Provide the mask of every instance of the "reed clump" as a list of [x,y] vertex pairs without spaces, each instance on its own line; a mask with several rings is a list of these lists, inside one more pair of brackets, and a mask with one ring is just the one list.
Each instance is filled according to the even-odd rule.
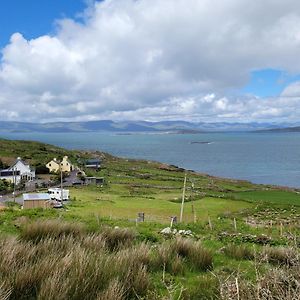
[[251,260],[254,259],[255,255],[254,250],[248,247],[250,246],[242,245],[228,244],[230,245],[225,246],[223,250],[224,254],[232,258],[239,260],[243,260],[243,259],[247,260]]
[[62,236],[79,236],[85,233],[84,227],[81,224],[75,223],[64,222],[64,221],[57,219],[52,220],[39,220],[31,223],[27,223],[22,226],[20,237],[23,240],[29,241],[38,242],[42,239],[48,238],[50,237],[54,238],[58,238]]
[[145,296],[151,287],[150,276],[148,269],[151,263],[151,247],[145,243],[134,244],[135,234],[132,230],[107,228],[99,233],[87,233],[83,226],[71,223],[67,223],[55,220],[33,222],[23,225],[19,238],[0,238],[0,272],[1,276],[0,299],[37,299],[41,300],[84,299],[131,299]]

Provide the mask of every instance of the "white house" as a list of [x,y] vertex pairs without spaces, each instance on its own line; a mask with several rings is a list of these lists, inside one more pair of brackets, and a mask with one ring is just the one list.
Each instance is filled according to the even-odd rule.
[[29,181],[35,179],[35,169],[31,168],[29,164],[25,163],[19,156],[16,161],[7,169],[3,170],[0,171],[0,179],[5,179],[13,183],[18,184],[22,181],[20,180]]

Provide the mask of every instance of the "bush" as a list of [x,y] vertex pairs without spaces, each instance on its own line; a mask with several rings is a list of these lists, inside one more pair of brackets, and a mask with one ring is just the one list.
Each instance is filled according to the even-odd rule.
[[205,300],[224,299],[222,298],[221,297],[219,287],[219,283],[217,279],[213,277],[201,276],[196,282],[194,286],[183,292],[183,297],[181,298],[188,300],[196,300],[200,299]]
[[230,244],[225,247],[224,250],[225,255],[238,260],[247,259],[245,260],[250,260],[254,258],[254,254],[253,250],[248,247],[244,245],[238,245]]
[[38,243],[28,240],[11,238],[0,240],[0,271],[2,283],[0,290],[1,299],[39,299],[43,300],[84,299],[131,299],[145,296],[150,287],[150,280],[147,266],[150,260],[150,248],[147,244],[143,244],[111,253],[107,251],[103,235],[88,234],[80,235],[43,236]]
[[294,265],[298,263],[299,261],[299,253],[295,250],[293,248],[283,247],[271,247],[267,246],[269,247],[264,247],[262,253],[262,259],[269,262],[274,264],[285,265]]
[[21,232],[20,237],[21,239],[29,241],[38,242],[43,239],[51,237],[54,238],[58,238],[62,236],[66,236],[70,235],[77,236],[83,234],[84,230],[83,226],[79,224],[74,224],[61,221],[61,220],[56,219],[54,220],[47,220],[37,221],[25,225],[21,228]]
[[153,258],[152,265],[153,268],[159,269],[163,268],[170,273],[175,275],[184,273],[184,266],[183,262],[186,261],[189,263],[192,270],[203,271],[212,269],[213,263],[213,256],[211,252],[203,247],[199,242],[196,242],[191,239],[180,238],[176,238],[176,239],[158,246],[156,250],[156,256]]
[[213,261],[213,256],[211,252],[203,247],[202,246],[199,242],[195,242],[191,239],[177,238],[173,243],[173,248],[176,253],[180,256],[184,258],[187,258],[188,260],[191,264],[192,269],[197,270],[203,271],[210,270],[212,269]]
[[116,228],[104,227],[101,232],[104,237],[106,241],[107,247],[112,251],[118,250],[122,247],[129,247],[133,242],[135,240],[136,234],[133,230],[128,229],[124,228]]

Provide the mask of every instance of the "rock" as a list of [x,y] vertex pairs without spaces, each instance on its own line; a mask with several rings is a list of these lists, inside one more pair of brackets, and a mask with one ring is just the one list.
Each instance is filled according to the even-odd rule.
[[167,227],[161,230],[162,235],[163,234],[172,234],[172,231],[170,227]]

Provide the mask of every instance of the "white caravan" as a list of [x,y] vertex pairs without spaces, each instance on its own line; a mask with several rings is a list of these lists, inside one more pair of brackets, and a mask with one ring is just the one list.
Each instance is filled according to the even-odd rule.
[[[64,201],[68,201],[69,199],[69,190],[64,189],[62,190],[60,189],[62,188],[51,188],[49,189],[48,190],[48,194],[50,194],[50,198],[53,200],[61,201],[63,194],[63,199]],[[62,191],[62,195],[61,196],[61,191]]]

